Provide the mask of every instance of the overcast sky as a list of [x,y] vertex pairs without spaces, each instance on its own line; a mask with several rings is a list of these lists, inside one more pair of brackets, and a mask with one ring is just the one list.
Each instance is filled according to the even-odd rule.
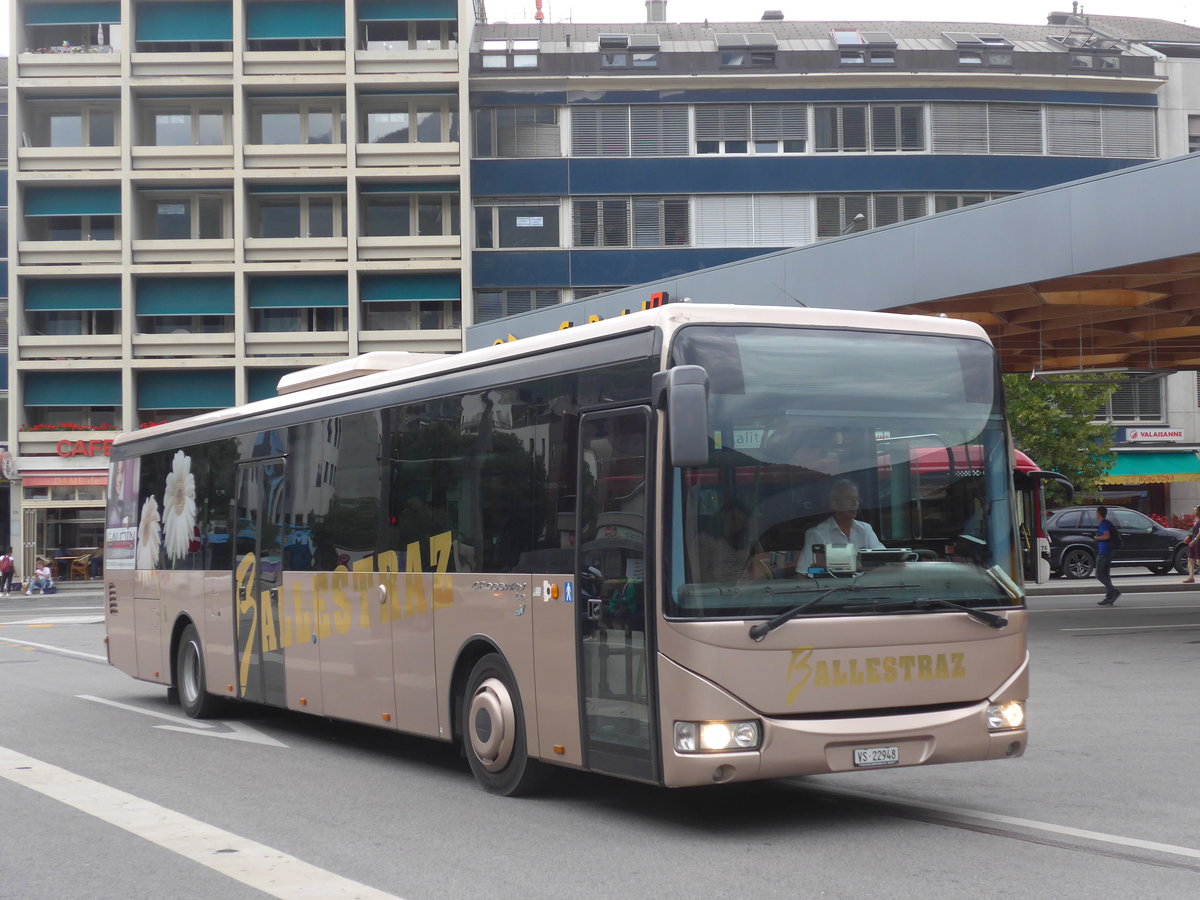
[[[765,9],[779,9],[788,20],[860,22],[897,20],[994,22],[999,23],[1044,24],[1049,11],[1070,9],[1070,0],[905,0],[763,0],[749,4],[741,0],[667,0],[668,22],[712,22],[757,21]],[[573,21],[584,23],[633,23],[646,21],[645,0],[542,0],[547,22]],[[1084,11],[1096,14],[1149,17],[1200,25],[1200,0],[1107,0],[1103,3],[1083,2]],[[489,21],[534,22],[535,0],[485,0]],[[0,46],[9,47],[9,0],[0,0]]]
[[[906,0],[761,0],[749,3],[742,0],[667,0],[667,22],[711,22],[756,21],[766,9],[783,11],[785,19],[815,21],[833,20],[847,22],[891,20],[991,22],[1025,24],[1045,24],[1048,13],[1055,10],[1071,10],[1071,0]],[[573,21],[583,23],[630,23],[646,21],[645,0],[542,0],[547,22]],[[1083,2],[1084,11],[1096,14],[1137,16],[1200,24],[1200,0],[1107,0],[1103,3]],[[490,21],[532,22],[535,10],[534,0],[484,0]]]

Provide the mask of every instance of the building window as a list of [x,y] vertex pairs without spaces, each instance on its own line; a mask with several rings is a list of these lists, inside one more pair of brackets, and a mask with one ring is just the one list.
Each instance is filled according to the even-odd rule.
[[720,154],[754,154],[803,153],[807,150],[808,129],[807,104],[741,104],[737,105],[698,105],[695,109],[695,147],[697,155]]
[[1200,151],[1200,115],[1190,115],[1188,118],[1188,153]]
[[368,236],[437,236],[456,235],[460,233],[460,203],[457,194],[437,193],[411,194],[365,193],[361,196],[363,235]]
[[694,197],[693,245],[699,247],[770,247],[779,248],[805,245],[813,241],[813,202],[811,194],[758,194],[754,195],[707,195]]
[[229,236],[229,211],[231,200],[230,193],[161,195],[148,193],[141,200],[140,207],[141,217],[140,238],[148,240],[169,240],[222,239]]
[[481,158],[555,157],[561,155],[561,142],[558,107],[537,106],[482,108],[475,111],[475,139],[474,156]]
[[116,123],[118,106],[114,103],[81,104],[76,102],[33,101],[29,103],[32,134],[23,135],[36,147],[116,147],[117,136]]
[[924,106],[920,105],[904,105],[873,104],[871,105],[817,106],[814,111],[817,152],[866,152],[868,147],[874,152],[912,152],[925,150]]
[[510,41],[506,40],[484,40],[481,45],[481,65],[483,69],[536,69],[538,64],[539,41],[535,39],[515,39]]
[[343,214],[345,197],[341,194],[330,193],[326,194],[299,194],[295,195],[257,194],[250,197],[251,236],[257,238],[291,239],[296,238],[340,238],[345,236]]
[[1098,420],[1114,423],[1156,423],[1164,421],[1164,388],[1165,380],[1161,375],[1139,374],[1132,373],[1127,375],[1097,416]]
[[121,408],[106,406],[84,406],[78,407],[31,405],[25,408],[26,430],[38,426],[63,425],[79,425],[81,430],[119,430],[121,420]]
[[140,315],[136,317],[138,334],[227,334],[234,332],[234,317],[230,315]]
[[824,240],[928,215],[928,199],[924,193],[912,194],[865,194],[819,194],[816,198],[817,222],[817,240]]
[[346,307],[289,307],[279,308],[251,308],[251,330],[255,332],[292,333],[346,331]]
[[64,335],[75,336],[120,334],[119,312],[115,310],[65,310],[63,311],[31,311],[26,314],[26,322],[29,335]]
[[776,64],[776,51],[765,49],[748,49],[744,50],[721,51],[720,64],[722,68],[773,68]]
[[149,146],[220,146],[230,144],[231,104],[207,102],[200,103],[174,103],[169,106],[147,106],[143,111],[143,125],[142,144]]
[[458,328],[461,324],[460,307],[458,301],[432,300],[418,301],[391,301],[362,303],[363,328],[370,331],[389,330],[437,330]]
[[371,21],[359,23],[359,50],[393,52],[439,50],[453,50],[458,48],[458,33],[457,22],[452,20],[426,20],[398,21]]
[[94,215],[74,216],[59,216],[32,217],[28,219],[28,239],[34,241],[109,241],[118,239],[118,217],[111,215]]
[[[24,45],[34,53],[88,53],[111,52],[121,44],[122,27],[118,21],[82,24],[29,24],[25,26]],[[66,7],[70,4],[46,4],[46,6],[60,5]],[[107,18],[102,12],[97,18]],[[97,10],[105,4],[97,4]]]
[[340,101],[321,99],[296,102],[251,101],[249,143],[266,145],[345,144],[345,114]]
[[637,197],[573,201],[573,245],[577,247],[657,247],[690,245],[690,224],[689,201],[685,198]]
[[561,302],[562,292],[559,288],[540,288],[536,289],[478,290],[475,293],[476,322],[484,322],[537,309],[553,307]]
[[689,145],[687,107],[681,104],[654,105],[574,107],[571,111],[571,139],[573,156],[614,157],[687,156]]
[[431,98],[413,99],[397,97],[386,101],[376,98],[364,105],[362,140],[368,143],[436,143],[457,142],[459,138],[458,103],[452,98]]
[[475,211],[475,240],[477,249],[495,249],[557,247],[561,246],[559,223],[559,206],[542,203],[521,203],[517,201],[506,201],[502,203],[477,205]]
[[621,157],[630,155],[629,106],[577,106],[571,108],[571,154],[575,156],[594,157]]

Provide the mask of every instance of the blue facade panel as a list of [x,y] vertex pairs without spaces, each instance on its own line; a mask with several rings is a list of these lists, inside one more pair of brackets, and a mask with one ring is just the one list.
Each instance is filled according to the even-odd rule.
[[543,196],[786,193],[826,192],[1001,191],[1019,192],[1113,172],[1145,162],[1141,160],[1074,157],[976,156],[922,155],[883,157],[877,154],[868,156],[555,159],[472,160],[472,191],[478,197]]
[[634,250],[574,250],[475,252],[472,258],[474,285],[475,289],[563,285],[604,287],[640,283],[683,274],[704,268],[721,265],[783,249],[760,248],[697,248]]
[[923,86],[895,88],[762,89],[654,90],[629,91],[623,90],[492,92],[481,90],[472,96],[472,106],[491,106],[626,104],[655,104],[785,102],[916,102],[939,101],[976,102],[1026,102],[1157,107],[1157,95],[1150,90],[1144,94],[1106,92],[940,88]]

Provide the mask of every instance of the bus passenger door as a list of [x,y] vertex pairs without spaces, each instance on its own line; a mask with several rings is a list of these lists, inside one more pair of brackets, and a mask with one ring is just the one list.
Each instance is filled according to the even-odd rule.
[[236,662],[238,677],[237,696],[243,700],[286,706],[283,653],[279,646],[279,621],[283,552],[279,508],[283,493],[285,460],[277,458],[238,464],[234,513],[235,533],[233,571],[236,608]]
[[647,623],[653,621],[653,604],[647,604],[647,544],[654,532],[649,526],[649,447],[650,409],[637,408],[584,415],[581,419],[579,480],[577,507],[576,605],[583,763],[590,769],[647,780],[657,780],[656,752],[657,730],[651,702],[650,655],[652,642],[647,638]]

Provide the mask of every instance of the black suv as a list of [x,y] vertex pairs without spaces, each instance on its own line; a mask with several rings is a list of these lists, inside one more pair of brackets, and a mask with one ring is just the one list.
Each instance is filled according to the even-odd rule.
[[[1157,574],[1166,574],[1174,570],[1183,575],[1187,570],[1185,539],[1188,533],[1180,529],[1165,527],[1141,513],[1121,507],[1108,507],[1108,519],[1121,533],[1121,547],[1115,551],[1112,566],[1141,566],[1149,568]],[[1094,570],[1096,555],[1095,531],[1098,518],[1093,507],[1068,507],[1052,512],[1046,520],[1045,529],[1051,543],[1051,567],[1054,573],[1070,578],[1088,578]]]

